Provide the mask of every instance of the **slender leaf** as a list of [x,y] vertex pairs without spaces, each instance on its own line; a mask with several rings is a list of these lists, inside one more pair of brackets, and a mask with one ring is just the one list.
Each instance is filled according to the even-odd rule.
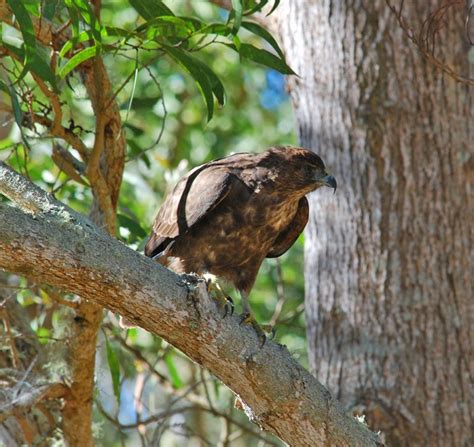
[[137,240],[138,239],[142,239],[146,237],[147,233],[140,225],[140,224],[128,216],[120,213],[117,216],[118,221],[120,226],[129,230],[131,234],[135,236]]
[[272,14],[276,9],[279,5],[280,4],[280,0],[275,0],[274,4],[272,8],[267,15],[268,16]]
[[242,0],[232,0],[233,13],[234,13],[233,33],[236,34],[238,31],[241,25],[242,20],[243,10]]
[[46,55],[39,51],[36,40],[33,24],[28,12],[23,3],[15,0],[7,0],[10,7],[14,14],[19,24],[21,33],[23,37],[24,47],[25,51],[23,60],[24,68],[17,78],[17,82],[23,78],[30,69],[43,80],[48,82],[55,88],[55,76],[48,63]]
[[162,16],[174,16],[173,12],[160,0],[129,0],[131,5],[141,16],[147,20],[157,17]]
[[43,8],[43,15],[46,19],[51,21],[55,16],[57,12],[60,8],[60,0],[45,0]]
[[17,79],[17,82],[21,80],[28,72],[28,65],[36,50],[36,41],[33,24],[28,12],[22,3],[15,0],[7,0],[9,5],[19,24],[20,30],[23,37],[25,51],[23,63],[24,67]]
[[93,46],[84,49],[77,53],[70,59],[69,59],[67,63],[58,70],[58,75],[60,78],[64,78],[76,67],[83,62],[95,56],[100,53],[99,48],[95,46]]
[[71,6],[75,7],[79,13],[83,20],[89,27],[90,34],[93,39],[98,46],[101,42],[101,27],[95,15],[95,14],[87,0],[68,0],[68,3],[72,4]]
[[17,125],[20,131],[21,136],[24,144],[27,149],[31,150],[30,146],[23,131],[22,120],[23,122],[23,115],[17,95],[15,90],[12,85],[10,81],[7,76],[7,84],[0,80],[0,88],[9,94],[13,111],[14,118]]
[[30,53],[34,53],[36,46],[36,39],[33,24],[27,10],[21,1],[15,0],[7,0],[8,3],[18,22],[20,27],[20,31],[23,37],[24,42],[27,54]]
[[204,26],[193,34],[193,35],[202,34],[212,34],[224,36],[228,36],[228,35],[232,34],[232,29],[228,26],[224,24],[220,23],[211,23],[213,24],[206,25]]
[[50,83],[54,88],[56,84],[56,77],[49,64],[49,58],[46,51],[44,47],[38,45],[36,49],[36,53],[32,56],[28,65],[29,70],[36,74],[42,79]]
[[105,335],[107,358],[108,364],[112,379],[113,391],[119,405],[120,405],[120,364],[117,355],[115,351],[109,342]]
[[75,44],[82,42],[84,42],[90,39],[89,33],[86,31],[82,31],[84,32],[79,33],[75,40],[67,40],[59,52],[58,57],[63,58],[67,53],[73,49]]
[[196,32],[204,26],[199,20],[184,17],[168,16],[154,17],[138,27],[135,31],[140,34],[146,31],[149,38],[156,37],[149,34],[151,31],[156,35],[162,35],[171,38],[185,38]]
[[225,92],[224,87],[222,83],[216,74],[212,71],[208,65],[197,59],[194,60],[198,66],[206,75],[211,85],[211,88],[217,100],[220,105],[224,105],[225,101]]
[[170,377],[172,384],[175,389],[179,389],[183,387],[183,382],[179,374],[175,364],[172,357],[172,354],[168,353],[164,358]]
[[244,21],[242,22],[242,26],[254,34],[262,38],[269,43],[282,59],[284,59],[284,55],[278,44],[271,34],[265,29],[257,23]]
[[131,156],[134,158],[138,158],[142,160],[149,169],[151,166],[151,162],[146,152],[146,149],[141,148],[136,142],[135,140],[131,139],[127,139],[127,144],[130,149]]
[[196,59],[180,49],[167,46],[163,49],[171,56],[184,68],[190,73],[198,85],[206,103],[208,111],[208,120],[212,119],[214,108],[213,90],[212,85],[207,74],[196,61]]
[[[208,81],[203,83],[207,86],[209,84],[211,89],[212,111],[213,109],[213,104],[212,95],[214,95],[220,105],[224,105],[225,101],[225,92],[224,87],[218,76],[214,73],[210,67],[198,59],[184,52],[174,48],[171,48],[171,53],[170,54],[177,59],[181,56],[182,61],[180,61],[191,74],[199,84],[199,80],[204,76]],[[191,71],[191,70],[196,73],[196,77]],[[170,49],[168,46],[166,50]],[[211,119],[212,115],[208,118]],[[185,66],[187,62],[188,66]]]
[[242,43],[239,48],[232,44],[225,44],[239,53],[241,57],[246,58],[253,61],[265,66],[272,68],[284,74],[295,74],[295,72],[288,66],[284,60],[273,54],[265,50],[257,48],[250,44]]
[[244,12],[244,15],[251,15],[262,10],[264,6],[268,3],[269,0],[260,0],[262,1],[258,2],[252,7]]

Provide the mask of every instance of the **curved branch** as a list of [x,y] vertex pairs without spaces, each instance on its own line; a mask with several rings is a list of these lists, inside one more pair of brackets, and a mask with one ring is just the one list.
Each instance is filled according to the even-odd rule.
[[[222,313],[207,293],[204,282],[186,280],[113,239],[82,216],[54,199],[0,162],[0,191],[14,200],[23,208],[41,210],[33,216],[6,204],[0,204],[0,268],[50,284],[88,299],[124,316],[128,320],[165,339],[212,373],[230,387],[239,399],[248,416],[263,429],[270,431],[292,446],[380,446],[382,442],[362,424],[346,414],[341,406],[322,385],[293,359],[286,348],[276,343],[268,342],[261,349],[258,337],[250,327],[241,326],[237,316],[223,318]],[[11,191],[18,187],[23,190],[22,199]],[[28,204],[24,197],[32,197],[32,204]]]

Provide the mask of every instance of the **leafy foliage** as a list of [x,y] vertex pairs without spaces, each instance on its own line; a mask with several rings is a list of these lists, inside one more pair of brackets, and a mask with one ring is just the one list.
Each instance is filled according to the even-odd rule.
[[[275,39],[252,18],[252,14],[279,2],[259,1],[234,1],[232,12],[221,10],[207,2],[169,2],[137,0],[102,1],[99,21],[90,2],[79,0],[30,0],[26,2],[9,1],[14,17],[2,27],[1,60],[6,76],[0,80],[1,100],[11,112],[11,119],[17,126],[10,136],[0,142],[0,157],[73,208],[85,214],[90,212],[92,196],[85,169],[86,162],[73,142],[78,138],[89,149],[95,137],[96,119],[83,85],[82,70],[101,56],[107,68],[122,118],[122,129],[127,141],[127,160],[117,212],[117,236],[125,243],[140,251],[157,208],[167,190],[191,166],[237,151],[260,151],[272,144],[293,143],[295,139],[290,108],[281,88],[271,83],[281,73],[292,74]],[[172,445],[184,436],[218,439],[220,429],[214,418],[241,430],[241,445],[252,445],[262,438],[231,405],[229,392],[163,341],[137,328],[120,330],[115,316],[107,315],[99,345],[95,420],[102,425],[100,444],[118,446],[123,439],[133,445],[143,436],[160,436],[164,445]],[[278,341],[287,345],[305,363],[305,351],[303,311],[302,240],[278,263],[271,261],[264,264],[251,297],[258,320],[275,322]],[[17,299],[25,309],[38,339],[58,357],[68,344],[68,328],[60,325],[72,298],[19,278]],[[46,20],[61,31],[53,43],[36,31],[37,22]],[[172,415],[179,415],[178,435],[173,434]],[[56,123],[69,139],[51,133]],[[140,424],[161,411],[164,418]],[[276,98],[271,104],[262,100],[266,94]],[[274,445],[279,445],[277,441],[267,438]]]

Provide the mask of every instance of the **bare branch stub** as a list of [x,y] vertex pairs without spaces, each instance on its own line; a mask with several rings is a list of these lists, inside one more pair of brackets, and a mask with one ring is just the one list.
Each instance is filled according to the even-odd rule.
[[403,14],[404,1],[403,0],[396,6],[392,0],[386,0],[386,4],[395,17],[400,27],[406,36],[418,49],[425,58],[436,67],[458,82],[474,87],[474,78],[464,75],[459,72],[447,61],[448,57],[452,57],[451,48],[443,48],[443,32],[446,27],[453,26],[453,18],[457,14],[464,14],[465,30],[460,30],[460,39],[466,39],[468,44],[473,45],[469,33],[469,25],[473,7],[466,8],[466,2],[459,0],[451,0],[443,3],[435,10],[427,13],[423,21],[415,27],[406,20]]

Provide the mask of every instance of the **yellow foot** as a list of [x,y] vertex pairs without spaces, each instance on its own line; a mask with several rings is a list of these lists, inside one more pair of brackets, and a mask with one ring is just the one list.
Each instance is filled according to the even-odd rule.
[[[270,325],[259,325],[253,316],[248,312],[245,313],[240,316],[240,324],[247,324],[251,325],[254,329],[261,343],[260,347],[262,348],[264,346],[267,339],[268,338],[271,340],[275,337],[275,329]],[[269,337],[265,334],[270,334]]]
[[225,294],[220,285],[219,285],[215,276],[208,274],[203,275],[206,282],[207,291],[218,303],[219,307],[223,308],[224,312],[223,317],[224,319],[228,314],[232,316],[234,309],[233,300],[229,295]]

